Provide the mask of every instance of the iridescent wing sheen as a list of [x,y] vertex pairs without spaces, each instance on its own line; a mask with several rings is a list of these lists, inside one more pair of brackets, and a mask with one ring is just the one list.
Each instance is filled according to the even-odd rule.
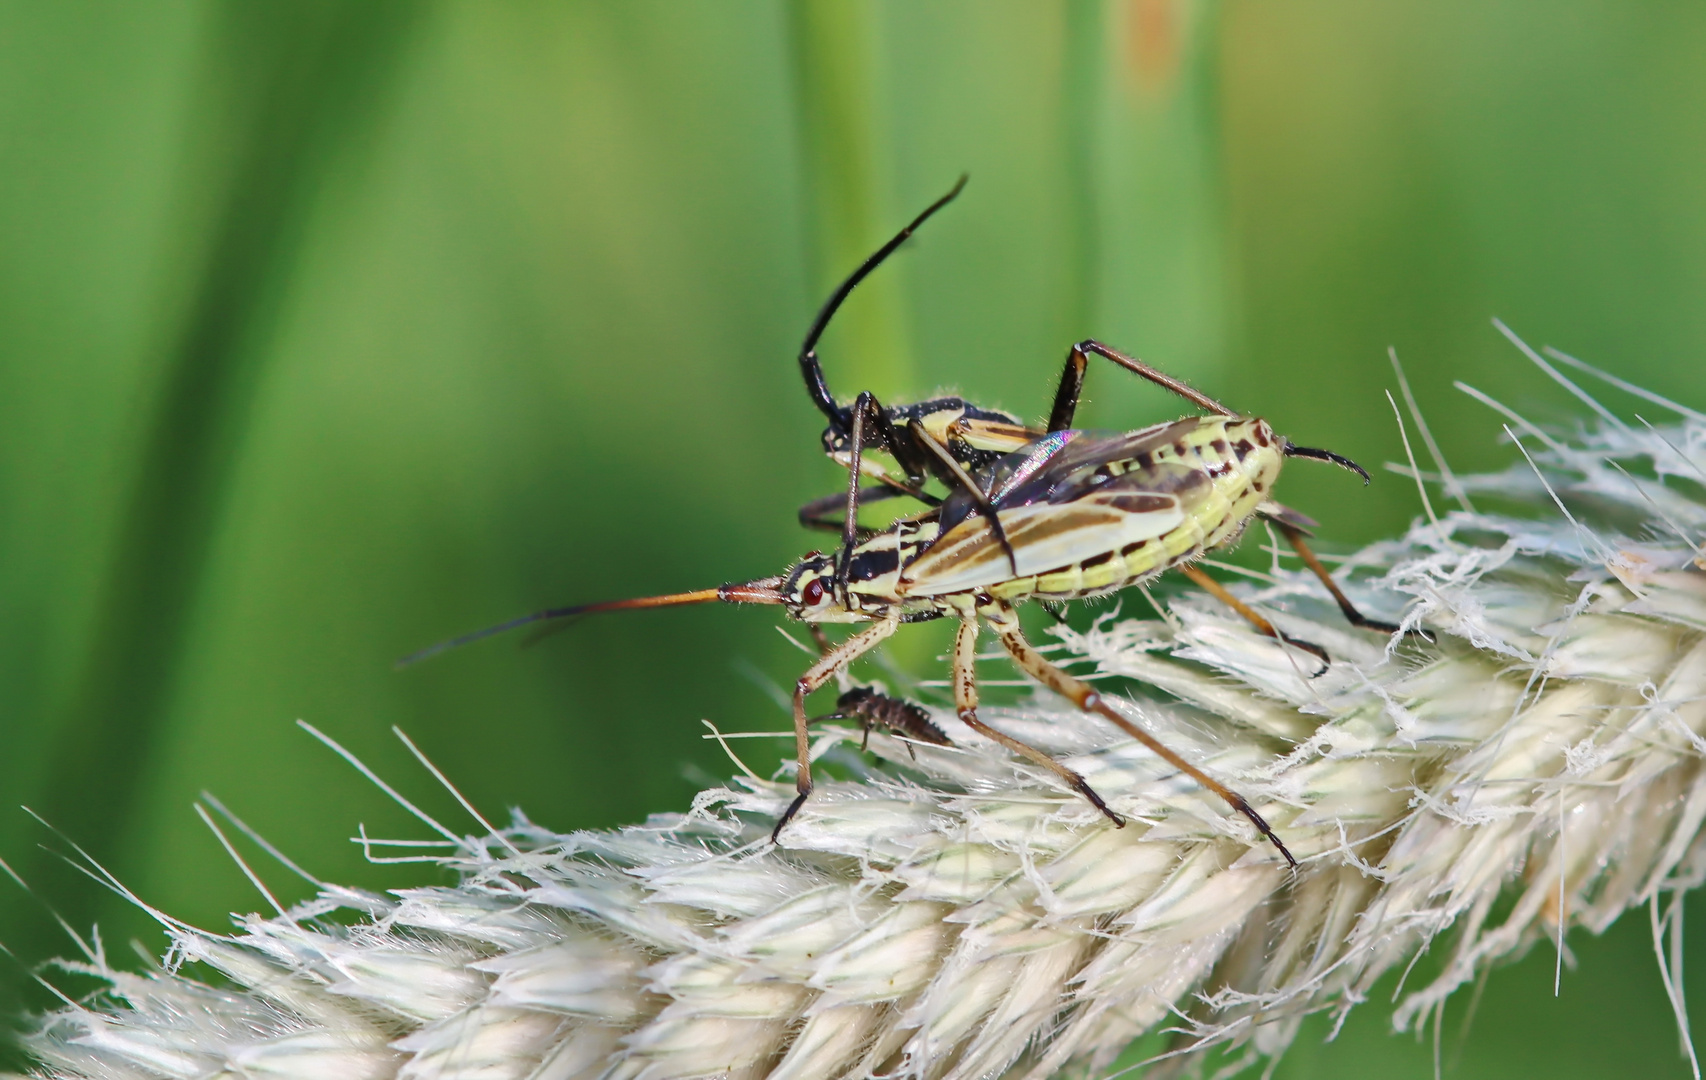
[[1024,486],[1053,491],[1056,497],[1017,505],[998,504],[1000,519],[1018,561],[1018,575],[1014,575],[999,541],[982,516],[962,516],[955,522],[945,520],[942,534],[904,568],[899,589],[906,596],[938,595],[991,586],[1005,581],[1055,571],[1138,542],[1155,539],[1181,526],[1213,488],[1206,472],[1174,462],[1150,465],[1114,475],[1091,476],[1096,471],[1082,459],[1068,464],[1069,477],[1048,477],[1059,462],[1051,462],[1038,471]]
[[[1068,430],[1052,433],[1008,454],[978,474],[991,503],[1000,511],[1046,501],[1057,505],[1072,502],[1114,478],[1147,467],[1201,423],[1195,418],[1156,425],[1136,432],[1106,432]],[[964,491],[951,495],[941,507],[944,533],[976,512],[976,502]]]

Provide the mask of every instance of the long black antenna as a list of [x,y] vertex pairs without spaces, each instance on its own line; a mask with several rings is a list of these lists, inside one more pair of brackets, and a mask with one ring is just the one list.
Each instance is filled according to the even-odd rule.
[[808,391],[814,403],[833,425],[844,425],[847,419],[827,387],[815,349],[828,324],[847,297],[869,274],[912,235],[914,231],[940,209],[959,195],[969,179],[969,174],[962,174],[952,188],[929,206],[890,240],[864,261],[831,295],[821,308],[801,347],[799,362]]

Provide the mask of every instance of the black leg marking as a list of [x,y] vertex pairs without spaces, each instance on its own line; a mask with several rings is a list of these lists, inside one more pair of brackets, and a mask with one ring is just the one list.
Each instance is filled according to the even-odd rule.
[[1306,640],[1295,638],[1282,632],[1276,632],[1275,637],[1285,643],[1308,653],[1322,661],[1323,667],[1312,675],[1311,679],[1318,678],[1327,671],[1331,663],[1331,659],[1324,647]]
[[1081,345],[1075,345],[1070,350],[1059,382],[1048,425],[1048,434],[1071,428],[1080,399],[1087,366],[1087,356]]
[[1116,828],[1123,828],[1126,822],[1123,816],[1111,810],[1099,794],[1080,776],[1076,776],[1073,786],[1082,795],[1098,810],[1102,813],[1113,823]]
[[1259,832],[1272,842],[1284,857],[1292,870],[1298,870],[1299,864],[1289,850],[1261,815],[1254,810],[1242,796],[1234,796],[1233,806],[1257,828]]
[[810,785],[800,789],[774,827],[771,838],[773,843],[778,843],[780,833],[785,825],[792,819],[803,805],[811,790]]

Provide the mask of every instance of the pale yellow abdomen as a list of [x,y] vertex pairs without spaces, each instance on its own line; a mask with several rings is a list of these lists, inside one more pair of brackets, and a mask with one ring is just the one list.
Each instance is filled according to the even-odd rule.
[[990,592],[1009,600],[1033,595],[1045,599],[1068,599],[1110,592],[1141,581],[1237,539],[1258,508],[1270,495],[1283,463],[1282,446],[1263,419],[1211,417],[1167,426],[1170,439],[1159,441],[1146,460],[1135,462],[1134,471],[1177,463],[1202,472],[1208,481],[1185,509],[1182,522],[1164,534],[1127,546],[1105,558],[1095,558],[999,586]]

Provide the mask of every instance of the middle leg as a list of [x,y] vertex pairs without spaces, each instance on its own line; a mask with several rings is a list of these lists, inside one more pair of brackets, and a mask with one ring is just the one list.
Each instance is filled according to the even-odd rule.
[[1079,773],[1063,765],[1042,751],[994,729],[979,719],[977,713],[979,699],[975,670],[975,658],[978,627],[977,618],[973,615],[962,619],[956,638],[952,661],[952,677],[958,716],[967,726],[1012,751],[1053,772],[1089,801],[1118,827],[1124,827],[1125,820],[1109,808],[1101,797]]
[[1244,798],[1188,761],[1112,708],[1091,686],[1053,665],[1034,649],[1022,633],[1016,611],[1004,604],[985,610],[984,615],[1010,655],[1022,670],[1087,712],[1093,712],[1110,721],[1173,766],[1219,797],[1247,819],[1274,844],[1293,869],[1298,863],[1275,832]]

